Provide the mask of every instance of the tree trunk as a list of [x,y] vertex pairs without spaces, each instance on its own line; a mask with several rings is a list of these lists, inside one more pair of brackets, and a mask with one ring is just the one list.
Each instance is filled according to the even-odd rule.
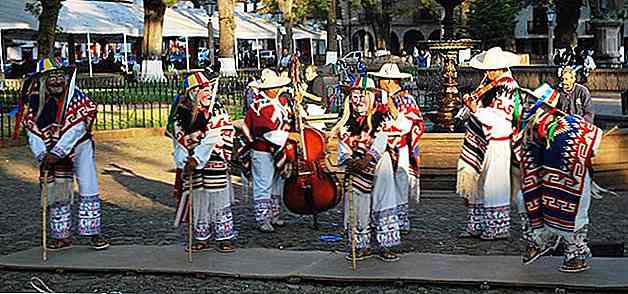
[[162,37],[163,23],[166,7],[161,0],[144,0],[144,33],[142,46],[144,57],[149,59],[154,58],[161,58],[162,54],[162,46],[163,39]]
[[577,37],[576,30],[578,25],[578,21],[580,17],[580,8],[583,4],[583,0],[574,0],[572,1],[556,1],[556,26],[554,32],[556,38],[554,42],[555,48],[566,48],[577,45]]
[[379,7],[377,4],[367,4],[363,0],[362,5],[364,9],[367,13],[367,17],[371,22],[371,26],[373,30],[375,40],[375,44],[376,50],[384,49],[385,50],[390,43],[390,24],[391,20],[389,7],[387,2],[383,1]]
[[219,18],[219,31],[220,29],[219,38],[219,51],[220,49],[219,57],[224,58],[234,58],[234,32],[235,26],[233,12],[234,14],[234,10],[235,0],[218,0]]
[[296,48],[294,48],[293,31],[293,25],[292,21],[285,21],[286,37],[284,43],[285,41],[284,47],[288,48],[288,52],[292,54],[296,52]]
[[333,52],[337,51],[336,30],[336,0],[328,0],[329,9],[327,17],[327,51],[331,51]]
[[211,15],[207,25],[208,33],[208,39],[207,43],[208,53],[209,64],[214,66],[214,47],[215,47],[214,43],[213,32],[213,28],[211,20]]
[[73,34],[70,34],[68,40],[68,47],[69,63],[73,65],[76,64],[76,48],[75,39]]
[[228,75],[236,75],[236,64],[234,48],[235,37],[234,34],[235,30],[234,13],[235,0],[218,0],[219,22],[219,59],[221,66],[221,73]]
[[375,35],[376,41],[376,50],[387,50],[390,43],[390,27],[389,23],[386,23],[374,22],[372,27],[373,27]]
[[56,34],[56,28],[60,7],[61,9],[61,0],[40,0],[42,8],[41,14],[39,16],[38,41],[37,39],[38,49],[38,58],[52,57],[53,53],[54,45]]

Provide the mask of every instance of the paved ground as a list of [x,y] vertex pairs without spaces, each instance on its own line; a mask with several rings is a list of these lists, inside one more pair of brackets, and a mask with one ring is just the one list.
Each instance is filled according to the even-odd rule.
[[593,107],[594,113],[598,114],[617,115],[621,115],[621,101],[619,98],[613,97],[599,96],[601,97],[593,97]]
[[458,285],[481,284],[510,286],[541,287],[562,287],[572,289],[607,290],[628,290],[628,260],[624,258],[593,258],[592,262],[595,266],[589,271],[575,275],[562,273],[555,269],[562,261],[562,257],[544,257],[530,265],[523,265],[519,256],[481,256],[411,253],[403,254],[399,262],[385,262],[375,258],[357,262],[357,271],[352,271],[350,262],[346,261],[343,254],[324,251],[299,251],[257,248],[242,248],[235,253],[224,254],[213,251],[195,254],[193,262],[189,262],[185,253],[179,245],[161,246],[119,245],[104,251],[95,251],[85,246],[78,246],[68,251],[50,254],[47,262],[42,262],[40,247],[5,256],[0,256],[0,265],[15,269],[31,269],[81,271],[132,272],[174,274],[201,274],[248,279],[269,279],[283,281],[304,281],[360,283],[376,282],[403,283],[437,282]]
[[[98,142],[97,157],[102,189],[104,230],[114,244],[170,245],[183,243],[183,237],[179,230],[172,228],[175,203],[171,194],[171,183],[174,176],[171,169],[170,144],[165,138],[153,137],[137,139],[126,139],[114,143]],[[508,241],[482,242],[455,238],[461,230],[465,212],[459,199],[453,197],[437,198],[424,197],[419,205],[413,205],[411,214],[412,230],[405,236],[401,250],[405,252],[414,251],[432,253],[482,255],[520,255],[522,245],[518,219],[513,213],[513,239]],[[0,179],[3,183],[0,188],[0,254],[7,254],[31,248],[39,245],[40,210],[37,204],[37,189],[35,171],[26,147],[0,149]],[[237,228],[240,232],[238,242],[243,247],[282,248],[296,250],[345,250],[344,242],[328,243],[319,240],[321,234],[342,234],[340,209],[335,209],[320,216],[321,230],[311,229],[309,218],[290,215],[286,217],[290,225],[271,235],[262,235],[255,230],[252,208],[236,187],[237,201],[234,207]],[[47,278],[63,290],[96,289],[101,285],[108,291],[139,292],[146,290],[138,282],[143,281],[165,293],[184,286],[195,278],[130,274],[126,275],[88,275],[82,278],[64,274],[36,273]],[[624,241],[628,235],[628,217],[624,216],[628,205],[628,197],[594,200],[592,207],[590,238],[594,241]],[[195,282],[204,285],[215,284],[226,292],[242,292],[243,287],[250,285],[253,292],[268,289],[289,292],[296,290],[283,283],[250,281],[241,282],[229,279],[204,279]],[[313,284],[311,290],[298,290],[302,292],[313,293],[329,289],[349,293],[364,289],[368,293],[384,293],[388,288],[406,294],[402,288],[333,286]],[[33,272],[3,272],[0,290],[21,290]],[[426,293],[472,293],[473,288],[433,288],[425,286]],[[135,174],[123,171],[119,167],[132,169]],[[408,293],[421,293],[418,287]],[[12,286],[3,289],[3,284]],[[63,289],[66,283],[70,289]],[[115,288],[116,284],[124,287]]]

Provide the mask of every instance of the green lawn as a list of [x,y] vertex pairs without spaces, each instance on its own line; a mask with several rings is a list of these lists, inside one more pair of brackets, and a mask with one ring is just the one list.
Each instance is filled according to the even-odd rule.
[[169,106],[162,104],[121,105],[101,105],[98,106],[98,111],[96,123],[94,125],[94,130],[103,130],[120,129],[140,127],[165,127],[168,119]]
[[[156,127],[165,127],[167,123],[170,105],[165,103],[154,103],[128,104],[99,104],[96,122],[93,127],[96,130],[106,130],[147,127],[151,128]],[[15,127],[15,118],[10,118],[6,113],[1,116],[0,125],[0,139],[5,139],[11,136]],[[234,104],[232,105],[225,105],[231,119],[235,120],[243,118],[242,105]]]

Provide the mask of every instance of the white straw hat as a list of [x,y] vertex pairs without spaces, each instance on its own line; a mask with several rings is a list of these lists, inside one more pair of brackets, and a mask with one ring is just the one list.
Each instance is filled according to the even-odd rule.
[[291,83],[291,79],[287,77],[281,77],[277,75],[274,71],[267,69],[262,71],[260,80],[249,83],[250,87],[261,89],[269,89],[282,87],[287,85]]
[[470,66],[477,69],[484,70],[492,70],[512,67],[520,64],[520,57],[516,54],[508,51],[504,51],[499,47],[493,47],[488,50],[481,53],[473,57],[470,61]]
[[376,77],[387,79],[407,79],[412,77],[412,75],[407,73],[401,73],[397,64],[391,63],[387,63],[382,65],[382,66],[378,72],[371,72],[367,73],[369,74]]

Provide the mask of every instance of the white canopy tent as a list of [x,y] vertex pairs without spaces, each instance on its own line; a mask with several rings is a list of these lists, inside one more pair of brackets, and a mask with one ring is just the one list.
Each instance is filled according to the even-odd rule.
[[[62,4],[58,20],[58,25],[65,34],[95,35],[122,35],[126,54],[126,42],[127,36],[138,37],[143,37],[144,24],[143,1],[137,0],[133,3],[108,2],[76,0],[65,0]],[[207,37],[207,24],[209,17],[204,9],[195,9],[183,4],[167,9],[164,19],[163,36],[168,37]],[[255,40],[258,48],[260,39],[276,39],[278,24],[259,15],[235,11],[235,44],[237,52],[237,39],[244,39]],[[0,5],[0,36],[3,30],[16,29],[34,31],[38,31],[38,22],[36,18],[24,10],[25,5],[23,0],[1,0]],[[326,39],[326,33],[306,26],[295,26],[293,39]],[[219,27],[217,13],[212,19],[214,37],[218,37]],[[2,49],[0,51],[0,65],[4,62]],[[87,36],[88,44],[91,40],[91,36]],[[0,49],[2,43],[0,38]]]
[[3,13],[0,17],[0,29],[17,29],[38,30],[38,22],[36,18],[25,11],[25,0],[2,0],[0,3],[0,11]]

